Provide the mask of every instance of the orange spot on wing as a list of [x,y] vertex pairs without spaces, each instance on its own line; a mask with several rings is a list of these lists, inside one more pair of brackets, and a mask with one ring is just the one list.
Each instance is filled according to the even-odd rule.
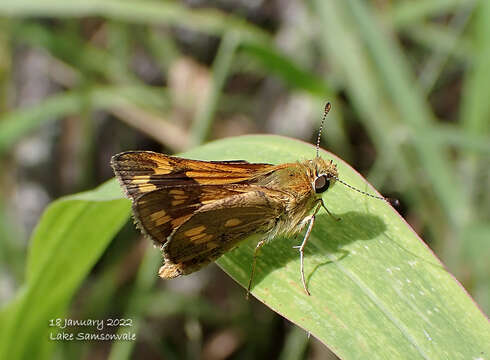
[[176,200],[184,200],[188,198],[188,196],[186,195],[175,195],[172,197]]
[[149,192],[157,189],[157,187],[153,184],[147,183],[143,183],[138,186],[138,187],[141,192]]
[[166,212],[164,210],[160,210],[156,212],[155,212],[150,215],[150,219],[153,220],[155,220],[162,217],[166,215]]
[[177,189],[173,189],[169,191],[169,194],[174,195],[185,195],[185,192],[183,190]]
[[199,234],[203,232],[206,228],[204,225],[200,225],[184,232],[184,235],[191,237]]
[[171,217],[170,216],[167,216],[163,217],[159,219],[154,222],[156,226],[160,226],[170,221],[171,219]]
[[250,179],[250,175],[242,174],[231,173],[226,175],[222,172],[216,172],[214,173],[209,171],[205,172],[195,171],[188,171],[184,174],[188,177],[201,184],[226,184],[244,181],[245,180]]
[[191,241],[197,243],[195,244],[200,244],[205,243],[212,239],[214,235],[210,234],[202,233],[204,234],[200,234],[191,238]]
[[150,218],[153,222],[155,226],[160,226],[168,222],[172,219],[170,216],[166,215],[166,213],[164,210],[160,210],[150,215]]
[[205,233],[201,233],[191,237],[190,240],[193,242],[197,242],[198,244],[198,240],[199,240],[207,236],[207,234]]
[[226,227],[233,227],[238,225],[242,223],[243,222],[239,219],[237,218],[234,218],[227,220],[224,225]]
[[176,228],[183,224],[186,221],[192,216],[190,215],[186,215],[181,217],[180,217],[173,220],[172,221],[171,223],[173,228]]
[[173,168],[171,167],[157,167],[152,169],[154,174],[157,175],[163,175],[171,173],[173,170]]

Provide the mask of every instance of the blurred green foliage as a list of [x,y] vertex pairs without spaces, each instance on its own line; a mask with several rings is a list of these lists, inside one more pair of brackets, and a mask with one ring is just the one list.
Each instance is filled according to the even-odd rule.
[[[5,306],[0,317],[23,306],[19,296],[33,275],[26,253],[39,252],[27,238],[47,201],[65,194],[89,189],[112,176],[108,164],[111,154],[128,149],[153,149],[170,153],[182,151],[212,139],[247,132],[278,132],[312,141],[324,102],[328,98],[334,106],[322,144],[361,171],[381,192],[397,194],[403,205],[400,211],[486,312],[490,311],[490,178],[488,174],[490,163],[490,2],[484,0],[440,0],[394,1],[330,0],[255,2],[196,1],[192,7],[183,2],[110,0],[101,1],[21,0],[0,3],[0,162],[2,189],[0,196],[0,300]],[[121,316],[150,303],[137,318],[146,320],[138,344],[118,343],[110,350],[109,343],[56,343],[55,349],[43,349],[57,358],[82,358],[103,351],[115,359],[130,356],[165,358],[200,357],[217,358],[212,342],[223,338],[237,358],[290,357],[284,348],[299,348],[296,359],[305,356],[306,338],[299,344],[295,330],[256,302],[247,303],[240,288],[212,268],[183,282],[191,285],[156,285],[147,278],[159,264],[158,251],[144,252],[146,242],[134,240],[138,233],[127,225],[102,255],[112,236],[110,227],[101,230],[100,250],[95,269],[83,268],[72,277],[86,278],[80,289],[67,287],[65,302],[70,302],[69,317],[81,318]],[[309,356],[325,355],[325,350],[314,343],[308,347]],[[122,204],[120,218],[114,219],[114,230],[128,210]],[[169,318],[165,329],[155,319]],[[231,313],[225,319],[217,304]],[[157,331],[165,340],[151,338]],[[50,296],[46,294],[23,294],[27,296]]]

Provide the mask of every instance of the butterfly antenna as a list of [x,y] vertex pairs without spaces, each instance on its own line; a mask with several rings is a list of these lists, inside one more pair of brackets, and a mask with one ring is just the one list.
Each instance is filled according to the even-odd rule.
[[326,117],[329,112],[331,108],[331,103],[329,102],[327,102],[324,109],[324,112],[319,130],[316,145],[316,157],[319,157],[319,148],[320,144],[321,136],[322,131]]
[[380,196],[374,195],[358,189],[347,183],[335,176],[333,176],[334,179],[352,190],[353,190],[366,196],[371,197],[377,199],[386,201],[392,205],[392,206],[397,207],[399,206],[399,200],[397,199]]
[[[352,190],[353,190],[366,196],[385,201],[389,203],[394,207],[398,207],[400,203],[398,199],[374,195],[371,194],[356,188],[353,186],[347,183],[335,176],[332,176],[335,180],[339,182]],[[321,135],[323,129],[324,123],[328,114],[331,109],[331,103],[327,102],[324,109],[324,113],[322,119],[319,130],[316,145],[316,157],[319,157],[319,150]]]

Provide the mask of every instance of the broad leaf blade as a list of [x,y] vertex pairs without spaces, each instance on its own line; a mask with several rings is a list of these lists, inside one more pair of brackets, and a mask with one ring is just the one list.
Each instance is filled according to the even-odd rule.
[[[323,195],[327,208],[342,219],[337,221],[321,211],[307,246],[305,262],[307,279],[311,296],[305,295],[300,279],[298,251],[292,248],[303,239],[276,239],[262,248],[258,261],[253,295],[272,309],[312,333],[343,359],[374,358],[412,359],[417,358],[477,358],[482,353],[489,354],[490,329],[486,319],[465,291],[395,210],[385,202],[364,196],[338,183]],[[185,154],[193,157],[207,159],[243,159],[256,162],[282,163],[311,158],[315,153],[311,145],[279,137],[253,136],[224,140],[206,145]],[[217,263],[245,288],[249,279],[254,243],[248,242],[221,258]],[[376,194],[374,189],[354,170],[333,155],[322,152],[322,156],[338,164],[341,179],[361,190]]]

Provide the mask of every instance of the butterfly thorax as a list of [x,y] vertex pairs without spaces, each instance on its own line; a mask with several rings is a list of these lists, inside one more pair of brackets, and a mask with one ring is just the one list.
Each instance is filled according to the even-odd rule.
[[277,210],[279,214],[274,228],[270,233],[270,238],[280,235],[288,235],[299,232],[305,224],[304,219],[308,217],[318,204],[323,194],[315,192],[315,181],[319,176],[326,175],[331,181],[329,186],[333,185],[338,174],[336,166],[331,161],[327,162],[323,159],[318,157],[311,160],[307,160],[300,162],[277,165],[268,171],[261,174],[252,182],[264,188],[274,191],[274,196],[281,197],[282,208]]

